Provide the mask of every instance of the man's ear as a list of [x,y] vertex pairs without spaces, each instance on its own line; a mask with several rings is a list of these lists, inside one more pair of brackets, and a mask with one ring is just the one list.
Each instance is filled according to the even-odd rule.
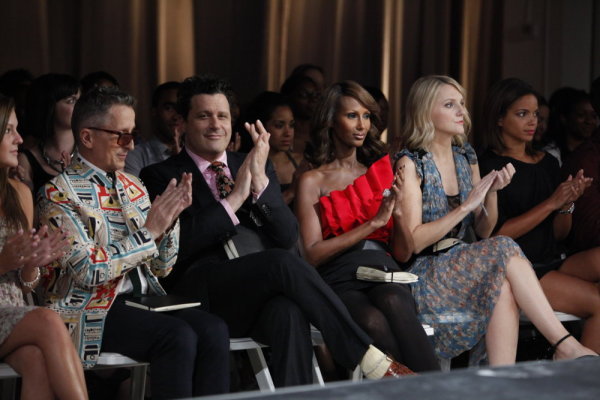
[[85,128],[84,127],[79,134],[79,145],[88,149],[92,149],[93,145],[93,135],[91,130]]

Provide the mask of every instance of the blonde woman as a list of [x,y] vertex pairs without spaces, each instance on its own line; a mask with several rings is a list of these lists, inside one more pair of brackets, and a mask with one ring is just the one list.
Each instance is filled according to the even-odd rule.
[[[469,114],[465,107],[464,90],[455,80],[446,76],[427,76],[416,81],[410,91],[406,108],[406,124],[403,134],[405,149],[398,154],[396,166],[404,169],[402,209],[413,237],[415,258],[410,270],[421,278],[413,286],[413,293],[422,322],[434,325],[436,351],[441,357],[450,358],[472,347],[484,338],[490,366],[515,363],[520,308],[553,346],[554,359],[567,359],[596,354],[572,338],[555,316],[528,261],[513,239],[501,236],[489,238],[497,219],[497,191],[505,187],[512,179],[514,168],[510,163],[481,178],[475,153],[466,140],[470,125]],[[484,240],[475,241],[473,233]]]

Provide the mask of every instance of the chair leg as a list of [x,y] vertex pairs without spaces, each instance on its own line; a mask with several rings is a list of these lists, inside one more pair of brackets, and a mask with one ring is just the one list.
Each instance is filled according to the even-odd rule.
[[141,365],[132,367],[131,372],[131,400],[144,400],[145,392],[146,381],[147,371],[147,364],[143,364]]
[[324,386],[324,382],[318,362],[315,354],[313,350],[312,359],[312,363],[313,383],[317,383],[321,386]]
[[443,358],[438,360],[440,361],[441,372],[449,372],[451,368],[451,359],[447,359]]
[[250,349],[246,349],[257,381],[260,391],[276,391],[270,374],[268,369],[267,364],[262,351],[260,348],[254,348]]
[[16,387],[17,379],[15,378],[13,379],[5,379],[0,382],[0,388],[1,386],[0,394],[0,398],[2,399],[13,400],[17,398],[16,395]]

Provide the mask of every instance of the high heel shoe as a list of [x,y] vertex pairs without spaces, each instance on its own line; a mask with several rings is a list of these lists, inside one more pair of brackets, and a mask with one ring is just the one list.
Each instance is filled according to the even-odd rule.
[[563,337],[554,344],[549,347],[546,352],[546,358],[551,359],[553,359],[553,357],[558,347],[562,342],[570,337],[572,337],[572,333],[569,333]]
[[[569,333],[556,342],[555,344],[550,346],[547,350],[547,358],[552,359],[559,345],[565,340],[572,336],[573,335]],[[598,355],[588,355],[590,354],[582,356],[575,358],[578,359],[584,359],[594,357],[598,357]]]

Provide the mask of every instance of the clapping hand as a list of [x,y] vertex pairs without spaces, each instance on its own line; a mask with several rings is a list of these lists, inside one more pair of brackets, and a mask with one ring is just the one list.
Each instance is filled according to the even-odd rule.
[[372,221],[375,225],[377,229],[385,226],[388,222],[393,213],[396,202],[396,192],[392,189],[393,190],[387,189],[384,192],[383,198],[377,213],[373,218]]
[[144,226],[148,229],[155,239],[161,238],[165,231],[169,229],[174,224],[180,213],[192,203],[192,177],[191,173],[183,173],[179,185],[173,177],[161,195],[157,195],[152,204],[151,210],[149,212]]
[[516,171],[512,163],[508,163],[501,169],[497,171],[496,177],[492,185],[489,190],[491,192],[495,192],[500,190],[506,187],[511,181]]
[[579,170],[574,179],[570,174],[567,179],[559,185],[549,199],[552,203],[555,210],[560,209],[579,199],[586,189],[592,184],[593,178],[585,177],[583,170]]
[[252,159],[250,155],[247,155],[237,173],[233,190],[227,197],[226,199],[232,209],[236,212],[241,207],[250,194],[251,188],[252,176],[250,170],[250,166]]
[[500,171],[493,170],[485,176],[478,182],[474,185],[466,200],[463,205],[469,212],[473,211],[483,204],[484,201],[487,194],[490,190],[497,179],[503,182],[504,178],[498,178]]
[[72,159],[71,153],[67,152],[68,151],[65,151],[61,152],[61,157],[60,162],[63,169],[67,168],[71,163],[71,159]]
[[250,162],[249,167],[252,179],[252,190],[256,193],[261,192],[268,183],[268,179],[265,172],[265,167],[268,157],[270,148],[269,143],[270,135],[266,130],[260,120],[257,120],[255,124],[245,123],[245,127],[250,134],[255,145],[248,155],[250,158]]
[[395,201],[392,215],[396,218],[402,217],[402,210],[401,206],[403,195],[401,189],[404,183],[404,166],[400,166],[396,171],[394,176],[394,180],[391,189],[395,197]]
[[35,229],[25,232],[21,230],[14,234],[8,237],[0,254],[0,271],[4,273],[22,268],[27,269],[46,265],[63,256],[69,243],[64,233],[60,231],[49,232],[48,228],[45,224],[37,232]]

